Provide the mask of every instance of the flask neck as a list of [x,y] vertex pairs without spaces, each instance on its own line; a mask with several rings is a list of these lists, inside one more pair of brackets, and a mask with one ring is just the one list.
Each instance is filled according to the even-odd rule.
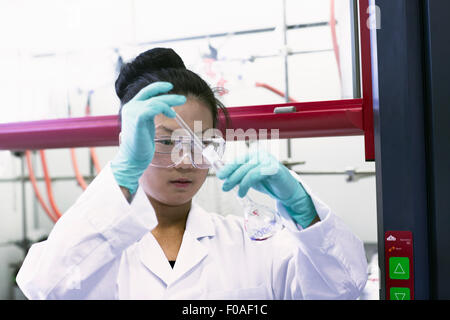
[[221,170],[225,165],[221,160],[218,160],[214,161],[212,165],[213,169],[217,172]]

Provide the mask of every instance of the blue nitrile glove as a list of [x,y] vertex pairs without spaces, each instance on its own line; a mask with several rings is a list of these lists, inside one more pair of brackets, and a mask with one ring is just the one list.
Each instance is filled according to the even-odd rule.
[[292,176],[287,168],[274,158],[271,154],[261,151],[255,151],[247,154],[236,159],[231,163],[224,166],[217,174],[218,179],[226,179],[222,188],[225,191],[229,191],[239,184],[238,195],[243,198],[251,187],[280,201],[294,220],[296,222],[304,228],[308,227],[317,215],[314,205],[310,197],[299,182]]
[[158,94],[166,93],[172,89],[173,85],[167,82],[155,82],[142,89],[127,103],[122,107],[121,140],[118,153],[112,161],[111,166],[112,172],[119,185],[128,189],[131,194],[135,193],[138,187],[138,181],[153,159],[155,148],[154,140],[155,132],[154,117],[159,114],[163,114],[168,117],[174,118],[176,114],[171,107],[186,104],[186,97],[179,95],[168,94],[160,95]]

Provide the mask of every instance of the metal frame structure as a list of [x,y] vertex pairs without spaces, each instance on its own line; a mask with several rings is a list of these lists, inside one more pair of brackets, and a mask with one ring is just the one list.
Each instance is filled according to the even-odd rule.
[[[361,82],[364,97],[348,100],[339,100],[316,102],[262,105],[264,106],[248,106],[228,108],[233,128],[239,128],[244,130],[251,128],[279,129],[281,138],[315,137],[334,136],[365,135],[366,161],[374,161],[373,126],[371,82],[370,34],[364,23],[360,23],[358,28],[361,45],[360,54],[362,63],[361,68]],[[23,150],[27,149],[108,146],[118,145],[118,134],[120,130],[117,116],[99,116],[95,117],[76,118],[0,124],[0,149],[9,150]],[[360,21],[366,21],[369,16],[368,10],[369,0],[359,0],[359,7]],[[283,114],[274,113],[274,109],[283,106],[295,106],[295,112]]]
[[[364,135],[365,139],[366,162],[377,160],[378,242],[381,273],[381,298],[385,298],[384,285],[384,249],[383,236],[384,230],[406,228],[414,232],[415,273],[420,274],[429,274],[428,261],[428,229],[427,217],[422,215],[426,207],[427,191],[421,185],[426,182],[424,149],[426,144],[420,133],[426,124],[417,125],[423,114],[418,101],[424,101],[423,91],[410,95],[409,87],[419,88],[417,77],[408,77],[408,63],[415,63],[420,60],[419,54],[407,54],[412,46],[418,46],[420,36],[415,37],[409,27],[417,27],[411,19],[398,19],[399,11],[408,10],[418,16],[420,10],[414,7],[420,0],[396,0],[403,3],[401,8],[391,0],[376,0],[381,9],[383,29],[377,30],[375,37],[365,23],[370,19],[370,0],[353,0],[352,9],[359,17],[352,20],[352,28],[359,33],[352,44],[355,64],[354,99],[313,102],[289,102],[282,104],[257,105],[228,108],[231,119],[231,128],[248,129],[267,129],[269,139],[271,129],[279,129],[279,138],[285,139],[296,138]],[[109,115],[0,124],[0,150],[27,150],[107,146],[117,146],[120,128],[117,115]],[[429,298],[429,282],[427,277],[416,276],[415,281],[415,298]],[[444,227],[435,225],[439,232],[433,247],[436,252],[444,245],[441,238],[445,238]],[[418,143],[407,150],[401,147],[408,138],[417,139]],[[275,108],[288,106],[293,107],[290,113],[276,113]],[[447,221],[445,216],[436,213],[432,216],[435,221]],[[398,162],[410,164],[401,168],[400,173],[403,179],[398,180]],[[392,46],[399,46],[400,50],[395,57],[391,57]],[[405,35],[412,39],[406,47],[402,47]],[[405,123],[401,117],[408,113],[412,123]],[[397,123],[402,123],[401,135],[396,135]],[[443,258],[435,255],[435,270]],[[419,80],[422,75],[418,67],[413,70]],[[400,25],[401,34],[391,32]],[[435,124],[437,120],[430,115],[430,123]],[[398,192],[406,185],[408,189],[403,190],[399,199]],[[220,128],[225,131],[223,116]],[[429,73],[429,81],[434,80],[433,73]],[[411,57],[405,65],[404,56]],[[380,112],[383,108],[390,110],[384,114]],[[390,94],[398,90],[402,95]],[[430,50],[429,61],[434,57]],[[290,95],[286,89],[286,100]],[[435,178],[436,188],[440,185]],[[396,159],[392,164],[389,159]],[[412,174],[415,169],[419,174]],[[443,166],[436,162],[435,166]],[[415,4],[405,4],[409,1]],[[405,78],[400,80],[398,75]],[[435,158],[427,160],[433,162]]]
[[387,299],[386,278],[390,274],[386,271],[384,237],[387,230],[412,231],[414,258],[413,262],[415,275],[414,288],[415,299],[429,299],[429,265],[427,212],[426,163],[425,151],[424,94],[423,80],[422,33],[421,10],[419,0],[375,0],[381,14],[381,28],[372,32],[376,39],[373,43],[372,58],[374,62],[374,108],[376,171],[378,237],[378,248],[380,273],[380,299]]
[[[414,299],[450,299],[450,232],[450,198],[447,193],[450,188],[450,147],[450,110],[449,69],[450,43],[446,33],[450,28],[450,20],[444,15],[450,11],[450,2],[445,0],[356,0],[360,6],[352,8],[359,13],[359,21],[352,21],[354,29],[359,31],[359,43],[354,43],[355,57],[360,57],[361,87],[356,83],[354,87],[355,93],[361,88],[362,94],[355,99],[345,100],[278,104],[229,108],[233,128],[249,129],[267,129],[270,138],[270,129],[279,129],[279,138],[286,138],[365,135],[366,161],[376,160],[378,247],[380,273],[380,299],[386,299],[386,269],[384,236],[386,231],[411,232],[413,238],[414,264]],[[0,149],[13,150],[106,146],[117,146],[120,127],[117,115],[0,124]],[[369,19],[370,5],[376,5],[381,16],[381,27],[376,29],[369,29],[366,23]],[[293,107],[289,113],[274,113],[275,107]]]
[[450,138],[449,82],[450,66],[449,60],[450,50],[448,38],[450,3],[445,0],[374,0],[381,15],[381,28],[372,32],[372,44],[374,111],[376,170],[378,225],[378,246],[381,287],[380,298],[385,299],[390,295],[386,291],[387,272],[388,264],[385,260],[388,249],[383,240],[387,231],[411,232],[413,239],[414,263],[414,299],[450,299],[450,293],[450,235],[448,231],[450,223],[450,204],[448,193],[450,186],[450,150],[447,145]]
[[450,82],[450,43],[448,39],[448,30],[450,30],[450,22],[448,14],[450,10],[450,2],[445,0],[426,0],[423,4],[424,35],[425,61],[426,112],[425,116],[426,122],[426,140],[427,172],[429,231],[430,239],[429,243],[430,259],[430,298],[435,299],[450,299],[450,235],[449,231],[450,221],[450,202],[448,194],[450,187],[450,150],[449,146],[450,136],[450,92],[449,88]]

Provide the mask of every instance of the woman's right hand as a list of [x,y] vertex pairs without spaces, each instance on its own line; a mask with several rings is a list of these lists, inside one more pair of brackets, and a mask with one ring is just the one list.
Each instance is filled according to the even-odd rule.
[[173,118],[177,115],[171,107],[186,104],[186,96],[170,94],[159,95],[170,91],[174,86],[168,82],[155,82],[142,89],[127,103],[122,107],[122,119],[119,152],[111,162],[111,168],[114,176],[119,186],[124,187],[130,191],[131,195],[135,193],[138,187],[138,181],[140,177],[152,161],[155,149],[154,138],[155,132],[154,117],[159,114],[163,114],[168,117]]

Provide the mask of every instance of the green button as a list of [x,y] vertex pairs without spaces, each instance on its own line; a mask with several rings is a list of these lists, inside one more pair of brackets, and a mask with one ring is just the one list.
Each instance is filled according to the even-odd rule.
[[398,279],[405,280],[409,279],[409,258],[405,257],[392,257],[390,258],[389,259],[389,274],[391,279]]
[[390,300],[410,300],[410,290],[409,288],[391,287],[390,290]]

